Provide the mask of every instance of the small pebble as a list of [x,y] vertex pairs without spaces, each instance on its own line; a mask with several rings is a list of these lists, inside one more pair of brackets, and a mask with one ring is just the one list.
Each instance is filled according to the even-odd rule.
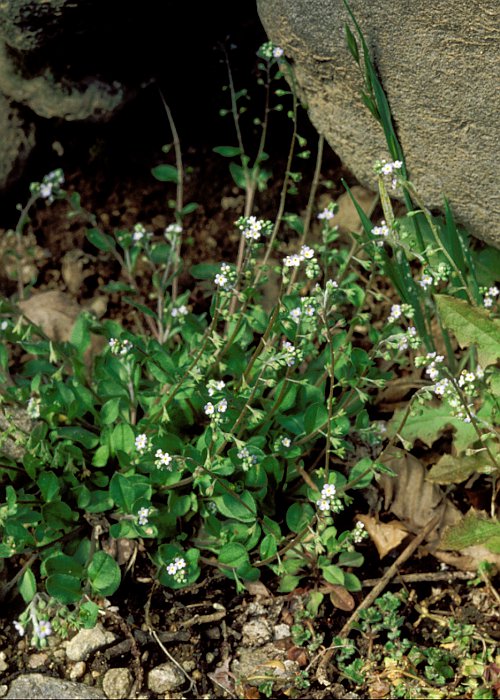
[[69,678],[74,681],[82,678],[86,671],[86,663],[82,661],[78,661],[72,666],[69,671]]

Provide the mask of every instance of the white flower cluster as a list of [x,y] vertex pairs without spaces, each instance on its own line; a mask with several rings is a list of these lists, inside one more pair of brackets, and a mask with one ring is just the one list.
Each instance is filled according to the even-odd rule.
[[315,250],[306,245],[303,245],[298,254],[294,254],[284,257],[283,262],[284,272],[287,272],[291,268],[298,268],[304,260],[306,262],[306,276],[310,279],[314,278],[319,273],[319,267],[315,255]]
[[167,574],[173,577],[177,583],[184,583],[186,579],[186,573],[187,563],[183,557],[176,557],[173,562],[169,563],[166,567]]
[[368,533],[366,532],[364,524],[358,520],[354,529],[351,534],[352,534],[352,540],[354,544],[358,544],[362,542],[367,536],[368,538]]
[[141,507],[143,508],[140,508],[137,514],[137,520],[139,525],[142,526],[146,525],[148,522],[148,518],[151,509],[145,507]]
[[168,453],[164,452],[160,449],[157,449],[155,455],[155,465],[157,469],[161,469],[165,467],[170,470],[172,469],[171,464],[172,460],[172,456]]
[[285,340],[282,344],[283,355],[283,359],[287,366],[291,367],[295,365],[302,359],[302,355],[300,351],[289,341]]
[[141,454],[143,454],[149,449],[150,445],[148,438],[146,434],[143,433],[138,435],[135,439],[135,447],[137,451]]
[[40,417],[40,411],[41,399],[38,397],[34,397],[32,396],[28,402],[26,411],[28,416],[33,419],[36,419]]
[[174,318],[178,317],[182,317],[188,315],[189,311],[186,305],[181,305],[178,307],[174,307],[171,312],[171,316]]
[[252,455],[247,447],[243,447],[242,449],[238,451],[237,455],[240,460],[242,460],[242,468],[244,472],[248,471],[251,467],[256,465],[258,462],[258,458],[256,455]]
[[391,187],[394,189],[396,189],[398,182],[397,176],[399,173],[403,165],[402,161],[398,160],[392,161],[387,161],[384,159],[376,162],[374,166],[374,170],[378,175],[387,176],[392,176]]
[[134,242],[138,242],[142,240],[143,238],[147,236],[147,232],[145,226],[139,223],[135,224],[132,235],[132,239]]
[[431,352],[424,357],[416,358],[415,366],[426,366],[426,374],[433,383],[432,390],[436,396],[446,401],[453,415],[466,423],[470,423],[474,408],[473,403],[464,404],[464,400],[469,401],[477,395],[478,385],[484,378],[484,371],[479,365],[475,371],[463,369],[457,379],[446,376],[446,368],[444,364],[444,356]]
[[226,398],[224,398],[214,405],[212,402],[207,402],[204,407],[204,414],[212,418],[217,423],[220,419],[221,415],[227,411],[228,403]]
[[309,318],[314,317],[316,311],[314,306],[310,302],[307,298],[303,298],[301,301],[302,306],[296,307],[289,311],[289,318],[297,324],[299,324],[302,317],[305,316]]
[[[38,620],[34,617],[32,617],[33,631],[34,637],[41,640],[51,635],[53,630],[50,621],[46,620]],[[13,624],[15,629],[22,638],[25,634],[26,630],[25,626],[16,620]]]
[[121,341],[116,338],[110,338],[108,344],[112,353],[116,355],[126,355],[133,347],[132,343],[127,339]]
[[336,495],[336,487],[332,484],[324,484],[321,491],[320,499],[316,503],[318,510],[323,513],[340,513],[343,509],[343,505],[341,500]]
[[167,226],[164,231],[164,236],[169,240],[170,240],[172,235],[176,236],[177,235],[181,233],[182,233],[182,226],[178,223],[172,223]]
[[280,47],[275,45],[271,42],[267,42],[262,44],[257,53],[257,55],[267,60],[283,58],[284,54],[284,50]]
[[208,394],[210,397],[214,396],[215,392],[219,392],[223,390],[226,386],[224,380],[214,380],[212,379],[208,381],[207,388]]
[[428,273],[423,273],[418,283],[424,290],[426,290],[434,285],[435,281],[433,277],[433,276]]
[[220,272],[215,275],[214,280],[214,284],[220,288],[225,291],[229,291],[233,286],[236,278],[236,274],[229,264],[225,263],[221,263]]
[[494,304],[495,299],[499,296],[499,288],[492,286],[487,290],[483,300],[484,308],[492,308]]
[[38,194],[41,198],[45,199],[50,203],[53,201],[55,196],[60,193],[61,186],[64,182],[64,175],[62,169],[57,169],[45,175],[41,183],[35,182],[31,184],[30,191],[34,194]]
[[236,222],[237,227],[239,228],[243,235],[247,240],[256,242],[260,240],[262,236],[269,234],[273,227],[272,221],[266,220],[260,220],[253,216],[247,217],[240,217]]
[[404,317],[411,319],[414,315],[414,311],[410,304],[406,304],[398,305],[400,304],[395,304],[391,306],[391,310],[389,315],[387,319],[387,323],[392,323]]
[[286,450],[291,447],[292,443],[292,442],[290,438],[286,436],[279,436],[275,439],[274,444],[274,451],[278,451],[284,448]]
[[329,221],[333,219],[335,215],[335,213],[333,209],[333,205],[329,205],[329,206],[325,208],[320,212],[318,213],[317,218],[324,221]]
[[420,340],[416,328],[413,326],[409,326],[406,331],[398,336],[397,341],[397,349],[401,351],[406,351],[409,347],[416,348],[420,346]]
[[373,227],[371,231],[372,235],[381,237],[386,238],[389,236],[390,232],[389,226],[386,224],[385,220],[381,220],[380,226],[377,226]]

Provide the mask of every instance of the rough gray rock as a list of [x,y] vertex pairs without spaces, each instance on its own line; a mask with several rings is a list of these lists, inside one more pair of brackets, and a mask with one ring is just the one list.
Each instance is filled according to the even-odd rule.
[[[448,197],[457,218],[472,234],[500,247],[500,171],[497,153],[500,140],[500,121],[498,117],[498,69],[500,57],[500,5],[497,0],[484,0],[480,3],[467,0],[439,0],[417,3],[411,0],[351,0],[350,4],[364,34],[395,119],[395,124],[407,161],[409,176],[429,207],[441,208],[443,193]],[[375,160],[388,156],[383,132],[360,100],[362,77],[346,46],[343,27],[349,16],[341,0],[257,0],[259,14],[270,39],[283,48],[295,67],[298,84],[307,102],[312,122],[360,181],[373,189],[375,185],[372,167]]]
[[10,104],[8,100],[0,92],[0,188],[4,187],[8,182],[20,173],[35,144],[35,129],[33,125],[27,123],[21,114],[18,108]]
[[106,672],[103,679],[103,689],[107,697],[111,700],[120,700],[123,698],[128,698],[129,696],[133,681],[132,675],[128,669],[129,668],[113,668]]
[[148,689],[159,694],[164,694],[182,685],[186,680],[182,672],[178,669],[176,665],[170,662],[166,662],[156,667],[149,672],[148,677]]
[[114,634],[104,629],[99,622],[93,629],[81,629],[71,640],[66,643],[66,656],[71,661],[85,661],[91,653],[113,642],[115,638]]
[[99,690],[82,684],[50,677],[37,673],[31,674],[24,674],[17,677],[11,684],[8,693],[4,696],[9,700],[52,700],[55,698],[69,698],[72,700],[105,700],[106,696]]
[[242,644],[246,646],[260,646],[272,640],[273,636],[271,623],[263,617],[258,619],[253,619],[245,623],[242,628]]

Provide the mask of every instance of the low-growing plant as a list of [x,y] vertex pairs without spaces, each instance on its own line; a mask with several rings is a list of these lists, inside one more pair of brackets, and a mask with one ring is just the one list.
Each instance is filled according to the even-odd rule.
[[[172,222],[161,235],[138,222],[132,231],[103,232],[80,204],[79,196],[66,193],[59,173],[31,186],[39,198],[69,200],[73,215],[89,220],[88,241],[121,265],[122,276],[107,285],[136,309],[136,326],[131,328],[82,312],[68,342],[56,342],[7,299],[0,304],[5,345],[0,351],[3,390],[1,410],[6,424],[1,467],[0,556],[18,569],[7,589],[17,585],[28,607],[22,625],[43,605],[75,606],[74,619],[89,626],[97,617],[95,602],[116,593],[123,575],[112,551],[112,543],[125,539],[143,543],[158,581],[173,590],[190,585],[213,568],[233,580],[238,590],[265,574],[279,579],[279,591],[289,592],[306,579],[313,588],[325,581],[354,593],[362,587],[355,571],[364,561],[357,547],[366,536],[351,507],[356,491],[367,487],[377,473],[389,472],[383,454],[398,438],[408,444],[413,406],[433,392],[447,399],[441,426],[453,418],[470,423],[470,439],[461,443],[468,452],[488,455],[482,470],[497,474],[498,372],[494,366],[499,349],[496,288],[490,282],[484,300],[475,261],[447,206],[445,223],[434,217],[420,203],[403,218],[395,219],[384,177],[387,172],[410,203],[420,201],[407,176],[401,149],[392,136],[389,150],[399,158],[376,164],[386,221],[375,227],[358,206],[364,230],[352,234],[350,249],[341,243],[334,221],[336,203],[315,212],[316,178],[304,217],[286,212],[295,142],[304,147],[296,131],[297,101],[294,90],[281,90],[278,97],[290,97],[293,132],[283,191],[274,223],[252,215],[255,193],[268,179],[263,169],[265,130],[253,165],[244,153],[238,118],[237,95],[231,81],[232,110],[238,134],[238,147],[218,147],[219,153],[241,159],[231,174],[246,194],[246,212],[234,222],[241,239],[237,262],[202,263],[188,270],[210,302],[201,313],[190,306],[190,289],[179,290],[184,218],[197,210],[194,204],[184,205],[179,141],[167,106],[174,137],[176,165],[157,166],[155,177],[176,185]],[[390,380],[394,368],[410,362],[418,349],[430,381],[405,414],[395,419],[387,437],[370,413],[370,398]],[[375,284],[382,274],[390,278],[402,301],[382,320],[373,301],[389,303]],[[292,75],[280,48],[267,45],[258,53],[265,71]],[[388,116],[363,42],[373,101],[388,126]],[[275,275],[279,290],[270,312],[263,307],[264,284]],[[278,263],[274,262],[284,229],[299,238]],[[446,326],[471,350],[457,362]],[[438,354],[432,321],[440,322],[448,363]],[[496,543],[499,525],[492,519],[478,521]],[[319,240],[312,244],[308,238],[314,213],[320,223]],[[18,423],[19,407],[27,407],[28,426]],[[140,281],[147,275],[152,287],[145,293]],[[372,456],[358,457],[355,442]],[[349,34],[353,55],[360,57],[354,38]],[[321,167],[322,142],[320,138],[316,170]],[[43,640],[32,622],[35,643]]]

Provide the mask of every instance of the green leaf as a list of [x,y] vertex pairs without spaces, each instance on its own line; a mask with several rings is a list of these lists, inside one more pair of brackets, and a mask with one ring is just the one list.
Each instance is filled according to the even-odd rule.
[[73,442],[77,442],[81,444],[87,449],[91,449],[97,445],[99,441],[99,437],[90,431],[80,427],[62,427],[53,431],[53,435],[60,438],[67,439]]
[[53,501],[59,492],[60,485],[57,476],[51,471],[46,471],[41,473],[37,481],[37,483],[40,489],[42,497],[45,502]]
[[100,413],[100,417],[102,425],[109,425],[113,423],[117,418],[119,413],[120,405],[120,398],[112,398],[105,402],[102,407]]
[[233,567],[236,571],[240,568],[248,564],[249,559],[247,550],[243,545],[235,542],[233,542],[223,545],[219,553],[218,558],[219,563],[224,565]]
[[128,453],[134,451],[135,441],[135,437],[134,432],[130,425],[123,423],[116,425],[111,434],[110,443],[111,450],[115,453],[118,451],[122,451]]
[[397,410],[388,425],[388,433],[390,438],[397,430],[402,438],[413,444],[417,438],[430,447],[447,427],[455,429],[454,442],[456,448],[459,452],[464,450],[477,440],[477,433],[472,425],[450,415],[450,407],[443,403],[435,406],[430,405],[418,406],[412,412],[399,432],[402,419],[405,413],[405,409]]
[[116,248],[114,239],[108,235],[103,233],[98,229],[94,228],[87,230],[86,236],[90,243],[92,243],[95,247],[99,249],[107,252],[112,251]]
[[64,604],[69,604],[78,602],[82,595],[82,591],[80,579],[70,575],[58,573],[48,577],[46,581],[46,589],[48,594]]
[[290,574],[286,574],[280,579],[280,583],[278,591],[282,593],[287,593],[292,591],[296,589],[299,584],[302,577],[300,576]]
[[461,346],[469,347],[472,343],[477,346],[478,358],[482,368],[495,363],[500,356],[500,319],[490,319],[488,312],[482,308],[475,307],[460,299],[444,295],[436,295],[435,297],[438,309],[444,326],[452,330]]
[[80,355],[83,355],[89,346],[91,341],[91,337],[89,329],[89,320],[87,316],[83,314],[80,314],[77,319],[72,329],[70,340],[71,344],[76,347]]
[[78,619],[79,621],[85,629],[93,629],[97,622],[99,611],[99,606],[92,601],[86,601],[79,607],[78,612]]
[[98,594],[104,596],[112,595],[118,588],[120,583],[121,577],[120,569],[116,561],[109,555],[101,550],[98,550],[95,554],[88,568],[87,574],[93,590]]
[[344,573],[340,567],[333,565],[329,565],[321,568],[323,578],[328,582],[332,584],[340,585],[344,585]]
[[443,455],[435,465],[430,470],[427,476],[427,480],[439,484],[456,484],[461,483],[470,477],[473,473],[491,473],[496,469],[486,451],[482,451],[471,456],[461,455],[456,456],[448,454]]
[[359,64],[359,52],[356,40],[350,29],[346,22],[344,26],[345,30],[346,38],[348,48],[355,61]]
[[350,552],[348,551],[340,553],[338,560],[338,565],[345,567],[358,567],[362,565],[364,561],[364,557],[359,553],[354,551]]
[[231,157],[238,156],[242,153],[240,147],[224,146],[213,147],[214,152],[221,155],[225,157]]
[[254,498],[247,490],[238,496],[226,493],[213,499],[216,504],[218,509],[222,515],[229,518],[233,518],[242,522],[254,522],[256,518],[256,504]]
[[126,513],[134,513],[134,503],[142,498],[149,500],[151,495],[152,488],[145,476],[134,475],[126,476],[117,472],[113,476],[110,482],[109,491],[116,505]]
[[47,575],[49,576],[55,574],[61,573],[68,574],[75,577],[80,578],[83,576],[83,566],[73,557],[60,552],[51,556],[43,562],[43,566]]
[[296,502],[288,508],[286,516],[286,522],[289,529],[297,533],[313,520],[314,516],[314,510],[310,505]]
[[247,181],[245,176],[245,172],[242,166],[234,162],[230,162],[229,169],[231,174],[236,185],[242,189],[246,189],[247,185]]
[[356,464],[349,472],[349,483],[360,477],[352,487],[358,489],[367,487],[372,481],[375,471],[372,460],[368,457],[365,457]]
[[152,168],[151,171],[154,177],[158,180],[162,182],[178,182],[178,172],[176,167],[168,164],[162,164]]
[[94,454],[92,461],[92,465],[96,467],[102,467],[106,466],[110,455],[110,451],[108,445],[101,445]]
[[307,408],[304,419],[304,426],[306,433],[311,434],[322,428],[328,420],[328,412],[325,406],[320,403],[315,403]]
[[199,204],[195,202],[190,202],[183,207],[180,212],[181,216],[184,216],[193,212],[199,207]]
[[458,550],[460,551],[470,546],[486,544],[490,538],[495,538],[500,537],[500,525],[497,521],[481,517],[476,513],[470,512],[456,525],[452,526],[446,530],[439,545],[444,549]]
[[36,579],[30,567],[24,573],[19,584],[19,591],[25,603],[27,604],[31,602],[35,595],[37,590]]
[[201,263],[191,267],[190,272],[191,276],[195,279],[213,279],[220,270],[220,264],[208,263]]

